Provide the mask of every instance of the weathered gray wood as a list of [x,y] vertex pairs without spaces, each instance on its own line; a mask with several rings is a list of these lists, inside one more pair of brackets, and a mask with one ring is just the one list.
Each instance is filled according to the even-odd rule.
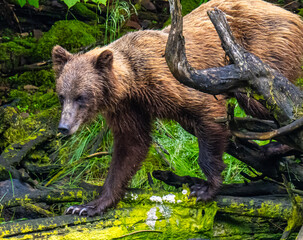
[[[170,0],[172,23],[166,49],[165,55],[167,63],[172,73],[179,81],[188,86],[210,94],[226,94],[234,92],[237,88],[247,87],[251,89],[252,95],[259,96],[267,101],[262,101],[263,106],[270,110],[270,111],[280,126],[285,126],[296,120],[298,121],[292,125],[298,126],[302,126],[302,120],[300,120],[303,103],[303,93],[295,86],[291,83],[281,74],[264,63],[256,56],[248,52],[235,41],[225,16],[223,12],[218,9],[208,12],[209,16],[215,27],[221,40],[223,48],[233,64],[224,67],[201,70],[192,69],[186,58],[184,39],[182,33],[182,24],[181,7],[178,0]],[[275,134],[268,134],[269,138],[275,137],[282,142],[303,151],[303,131],[298,129],[294,131],[291,126],[286,137]]]

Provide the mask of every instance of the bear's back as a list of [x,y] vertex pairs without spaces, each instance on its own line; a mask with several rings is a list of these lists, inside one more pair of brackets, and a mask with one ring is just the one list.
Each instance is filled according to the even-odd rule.
[[[195,68],[202,69],[225,65],[225,54],[221,47],[221,43],[212,23],[207,15],[207,11],[216,7],[225,12],[235,38],[248,50],[276,69],[282,72],[290,81],[293,81],[302,74],[301,68],[303,52],[303,23],[298,16],[290,12],[272,4],[259,0],[250,1],[248,0],[214,0],[202,5],[184,17],[183,23],[184,27],[184,35],[186,43],[186,50],[189,61]],[[166,27],[163,31],[168,33],[170,27]]]

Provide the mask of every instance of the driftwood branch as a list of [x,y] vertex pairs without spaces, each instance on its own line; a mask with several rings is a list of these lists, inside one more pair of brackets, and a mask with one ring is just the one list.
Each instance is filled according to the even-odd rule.
[[[245,197],[252,196],[257,196],[275,194],[287,194],[286,190],[280,186],[276,184],[269,182],[257,181],[259,182],[252,182],[248,184],[247,183],[239,184],[227,184],[222,186],[218,193],[219,195],[224,196],[241,196]],[[153,171],[153,177],[164,182],[169,185],[174,186],[179,188],[183,186],[183,184],[188,184],[189,187],[200,182],[204,180],[198,178],[187,176],[179,176],[170,171],[162,171],[156,170],[158,171]]]
[[245,86],[244,81],[243,83],[239,82],[241,71],[236,70],[234,65],[230,65],[222,68],[213,68],[205,70],[197,70],[190,66],[189,62],[187,60],[185,50],[185,45],[184,38],[182,34],[183,28],[183,22],[181,12],[181,3],[177,0],[170,0],[170,5],[172,18],[172,22],[170,31],[166,47],[165,56],[168,65],[174,77],[184,84],[188,86],[207,93],[215,95],[225,93],[238,87]]
[[265,140],[278,139],[282,136],[293,132],[299,128],[303,126],[303,118],[300,118],[289,124],[278,129],[266,132],[258,132],[242,131],[236,130],[231,128],[232,134],[237,137],[239,138],[253,140]]
[[268,144],[260,147],[257,143],[243,139],[234,139],[236,140],[230,141],[227,153],[235,157],[241,161],[252,167],[259,172],[263,173],[264,175],[273,179],[277,181],[282,182],[282,177],[283,173],[298,189],[303,189],[303,174],[302,176],[303,167],[302,165],[288,159],[287,156],[294,155],[297,153],[296,151],[287,145],[282,144],[277,142],[272,142]]
[[[230,60],[232,64],[227,66],[202,70],[193,69],[188,62],[186,56],[184,39],[182,33],[182,20],[180,4],[178,0],[170,0],[172,23],[166,49],[165,55],[167,63],[172,73],[179,81],[188,86],[209,94],[231,94],[241,88],[245,87],[250,88],[253,93],[263,97],[266,101],[259,102],[269,110],[281,128],[273,132],[256,134],[256,139],[266,139],[276,137],[282,142],[290,145],[303,152],[303,143],[301,140],[303,136],[303,132],[300,127],[303,121],[298,113],[302,109],[303,101],[303,93],[295,86],[291,83],[281,74],[260,60],[259,58],[247,51],[235,41],[224,13],[218,9],[207,12],[216,29],[221,40],[223,48]],[[240,132],[234,132],[239,136],[246,137]],[[247,138],[251,139],[253,134],[247,133]],[[279,137],[287,134],[287,136]]]

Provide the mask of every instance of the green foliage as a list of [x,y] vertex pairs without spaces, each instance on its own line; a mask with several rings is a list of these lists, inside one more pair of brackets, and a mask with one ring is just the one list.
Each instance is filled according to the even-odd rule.
[[227,103],[227,107],[229,106],[233,106],[234,108],[234,116],[237,117],[245,117],[247,116],[244,110],[241,108],[240,107],[236,99],[235,98],[232,98],[228,99]]
[[[199,6],[204,3],[208,2],[210,0],[181,0],[182,10],[182,16],[184,16],[186,15]],[[164,23],[163,27],[165,27],[171,24],[171,18],[170,18]]]
[[19,65],[22,60],[22,59],[26,59],[32,57],[33,53],[37,40],[31,37],[24,38],[16,37],[9,38],[11,37],[9,37],[4,40],[4,42],[0,43],[0,60],[1,68],[4,69],[11,69],[14,67]]
[[15,75],[15,77],[10,79],[10,86],[14,88],[19,88],[17,89],[22,90],[24,85],[33,85],[37,87],[39,87],[39,91],[45,91],[49,89],[54,89],[55,87],[55,81],[54,74],[53,70],[42,70],[38,71],[30,71],[22,73],[20,76]]
[[233,183],[240,183],[244,181],[244,177],[241,175],[241,171],[242,172],[249,174],[250,172],[250,170],[248,169],[246,164],[242,162],[230,155],[226,153],[224,153],[223,158],[224,162],[226,165],[226,167],[222,174],[224,181],[224,183],[228,184]]
[[[28,4],[37,8],[39,8],[39,0],[18,0],[18,2],[21,7],[25,6],[26,3],[28,3]],[[69,8],[73,7],[76,4],[82,2],[79,0],[63,0],[63,1],[67,6]],[[97,4],[101,4],[106,5],[107,1],[108,0],[93,0],[91,1]],[[85,4],[87,1],[88,0],[84,0]]]
[[43,111],[36,115],[30,116],[26,118],[23,118],[18,110],[12,107],[8,107],[0,109],[0,150],[6,147],[15,143],[19,143],[31,139],[39,134],[39,129],[44,129],[50,125],[47,123],[58,116],[58,112],[56,108],[50,109]]
[[[68,7],[69,8],[73,7],[75,4],[80,2],[80,0],[63,0],[64,2]],[[93,0],[91,1],[97,4],[101,4],[106,5],[107,1],[108,0]],[[84,0],[84,2],[87,2],[87,0]]]
[[107,15],[105,25],[105,33],[104,44],[107,44],[113,41],[119,37],[120,37],[120,30],[127,19],[129,19],[131,15],[131,11],[133,11],[137,14],[135,6],[130,3],[124,1],[116,0],[110,8],[109,3],[108,1],[107,10]]
[[86,24],[80,21],[74,20],[66,21],[68,20],[62,20],[64,21],[59,21],[55,23],[49,31],[43,35],[43,36],[39,41],[36,48],[35,53],[36,56],[41,59],[49,59],[51,56],[51,51],[54,46],[58,44],[67,49],[73,52],[79,50],[80,47],[89,45],[95,43],[97,39],[100,39],[102,33],[96,28]]
[[39,0],[26,0],[28,1],[24,0],[18,0],[19,5],[22,7],[27,3],[32,6],[37,7],[35,8],[39,8]]
[[184,16],[189,13],[196,8],[202,4],[208,2],[208,0],[183,0],[181,1],[182,7],[182,15]]
[[64,2],[68,7],[69,8],[70,8],[76,4],[77,3],[81,1],[79,0],[64,0]]
[[159,143],[169,154],[165,155],[170,164],[171,169],[175,169],[175,173],[179,175],[183,176],[187,175],[195,177],[202,177],[200,168],[197,163],[198,156],[199,150],[197,140],[197,138],[187,132],[177,123],[173,121],[156,121],[156,129],[153,134],[155,141]]
[[303,86],[303,78],[298,78],[300,79],[297,79],[296,85],[302,88]]
[[9,99],[13,100],[15,99],[19,99],[17,108],[22,112],[24,111],[30,113],[34,113],[41,110],[45,110],[54,106],[59,105],[58,100],[58,98],[56,94],[53,90],[51,90],[46,93],[38,91],[39,92],[32,93],[23,91],[16,89],[10,91],[9,95]]
[[[170,170],[181,176],[189,175],[195,177],[203,178],[204,176],[197,162],[199,150],[196,138],[187,132],[177,123],[173,121],[157,121],[155,124],[155,129],[153,133],[154,142],[151,147],[148,156],[140,169],[132,179],[130,186],[134,188],[149,188],[148,174],[155,170]],[[104,128],[105,124],[101,116],[94,123],[86,128],[85,127],[77,133],[72,136],[66,141],[62,139],[59,149],[60,163],[65,165],[64,170],[59,175],[58,179],[69,175],[70,184],[74,184],[81,179],[91,182],[98,183],[103,183],[105,179],[111,159],[110,155],[103,156],[100,158],[86,158],[95,151],[108,152],[112,152],[112,137],[110,133],[106,134],[98,148],[92,151],[92,146],[98,136],[99,132]],[[240,174],[241,171],[248,173],[249,171],[244,163],[241,162],[226,153],[223,158],[227,166],[223,173],[226,183],[243,182],[243,178]],[[170,191],[173,188],[154,179],[154,187],[160,187]]]

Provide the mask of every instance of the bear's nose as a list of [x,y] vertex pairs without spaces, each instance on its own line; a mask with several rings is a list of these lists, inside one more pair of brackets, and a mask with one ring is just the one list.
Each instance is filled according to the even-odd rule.
[[59,132],[65,135],[68,135],[70,130],[69,126],[64,124],[60,123],[58,127]]

